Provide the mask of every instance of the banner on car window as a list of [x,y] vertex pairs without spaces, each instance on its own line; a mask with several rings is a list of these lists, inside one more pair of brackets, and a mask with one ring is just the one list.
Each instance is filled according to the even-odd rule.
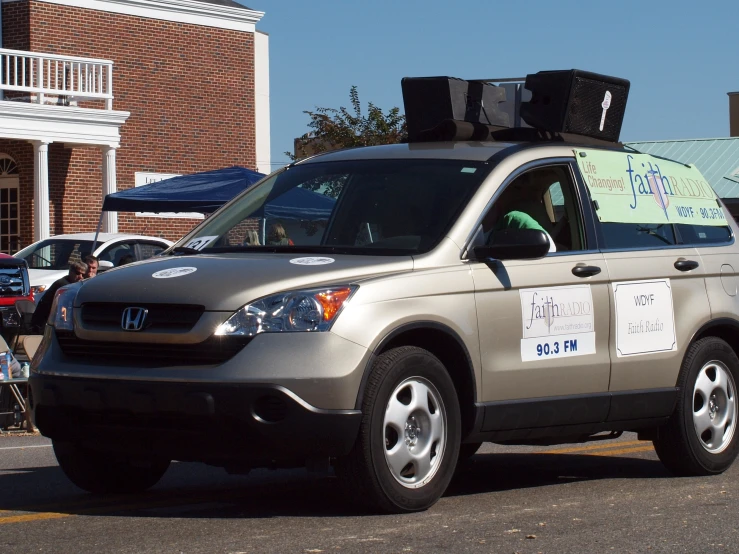
[[578,165],[595,205],[598,218],[602,222],[612,222],[653,224],[678,223],[700,225],[723,226],[727,225],[723,209],[718,203],[714,191],[696,167],[653,157],[645,154],[591,150],[575,150]]

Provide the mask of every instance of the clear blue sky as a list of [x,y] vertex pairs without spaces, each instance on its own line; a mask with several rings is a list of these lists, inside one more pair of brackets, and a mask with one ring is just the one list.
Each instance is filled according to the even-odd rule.
[[516,77],[542,70],[576,68],[630,79],[631,87],[621,139],[628,141],[729,136],[728,92],[739,91],[739,2],[735,0],[688,2],[683,0],[569,1],[490,1],[444,2],[437,0],[420,0],[357,2],[349,0],[242,0],[249,7],[266,13],[256,28],[270,34],[271,142],[273,170],[287,163],[286,150],[292,151],[293,138],[307,132],[308,117],[301,112],[317,107],[349,106],[348,89],[356,84],[364,107],[370,101],[385,110],[402,104],[400,81],[403,76],[445,75],[471,79]]

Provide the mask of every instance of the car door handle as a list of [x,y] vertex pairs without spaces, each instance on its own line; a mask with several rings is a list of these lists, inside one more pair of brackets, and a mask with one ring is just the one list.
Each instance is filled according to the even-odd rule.
[[689,271],[695,269],[699,266],[698,262],[693,260],[689,260],[681,258],[677,260],[674,264],[675,268],[680,271]]
[[578,265],[572,268],[572,272],[575,276],[584,278],[596,275],[601,272],[601,268],[597,266],[585,265]]

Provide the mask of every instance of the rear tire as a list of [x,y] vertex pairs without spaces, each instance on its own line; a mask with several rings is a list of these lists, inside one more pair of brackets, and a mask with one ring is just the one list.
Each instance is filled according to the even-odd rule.
[[739,435],[737,431],[739,400],[736,396],[739,379],[739,359],[731,347],[724,340],[714,337],[707,337],[697,341],[689,347],[684,359],[678,380],[678,400],[674,411],[667,424],[660,429],[659,438],[654,441],[654,447],[660,459],[672,473],[682,476],[711,475],[721,473],[730,467],[739,452]]
[[74,443],[52,441],[55,454],[60,466],[70,481],[83,490],[94,493],[124,493],[141,492],[155,485],[165,473],[170,464],[169,460],[156,459],[145,457],[129,458],[89,449]]
[[461,434],[460,412],[455,387],[443,364],[429,352],[420,348],[407,346],[394,349],[380,355],[374,363],[368,380],[362,405],[363,416],[359,435],[351,452],[336,462],[336,474],[350,496],[383,511],[397,513],[419,511],[431,506],[442,496],[453,476],[459,453]]

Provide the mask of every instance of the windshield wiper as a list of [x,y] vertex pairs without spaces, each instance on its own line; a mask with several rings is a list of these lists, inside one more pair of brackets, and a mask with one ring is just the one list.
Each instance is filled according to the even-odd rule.
[[174,248],[171,252],[172,256],[173,255],[181,254],[186,255],[200,254],[200,251],[196,249],[183,246],[179,246]]

